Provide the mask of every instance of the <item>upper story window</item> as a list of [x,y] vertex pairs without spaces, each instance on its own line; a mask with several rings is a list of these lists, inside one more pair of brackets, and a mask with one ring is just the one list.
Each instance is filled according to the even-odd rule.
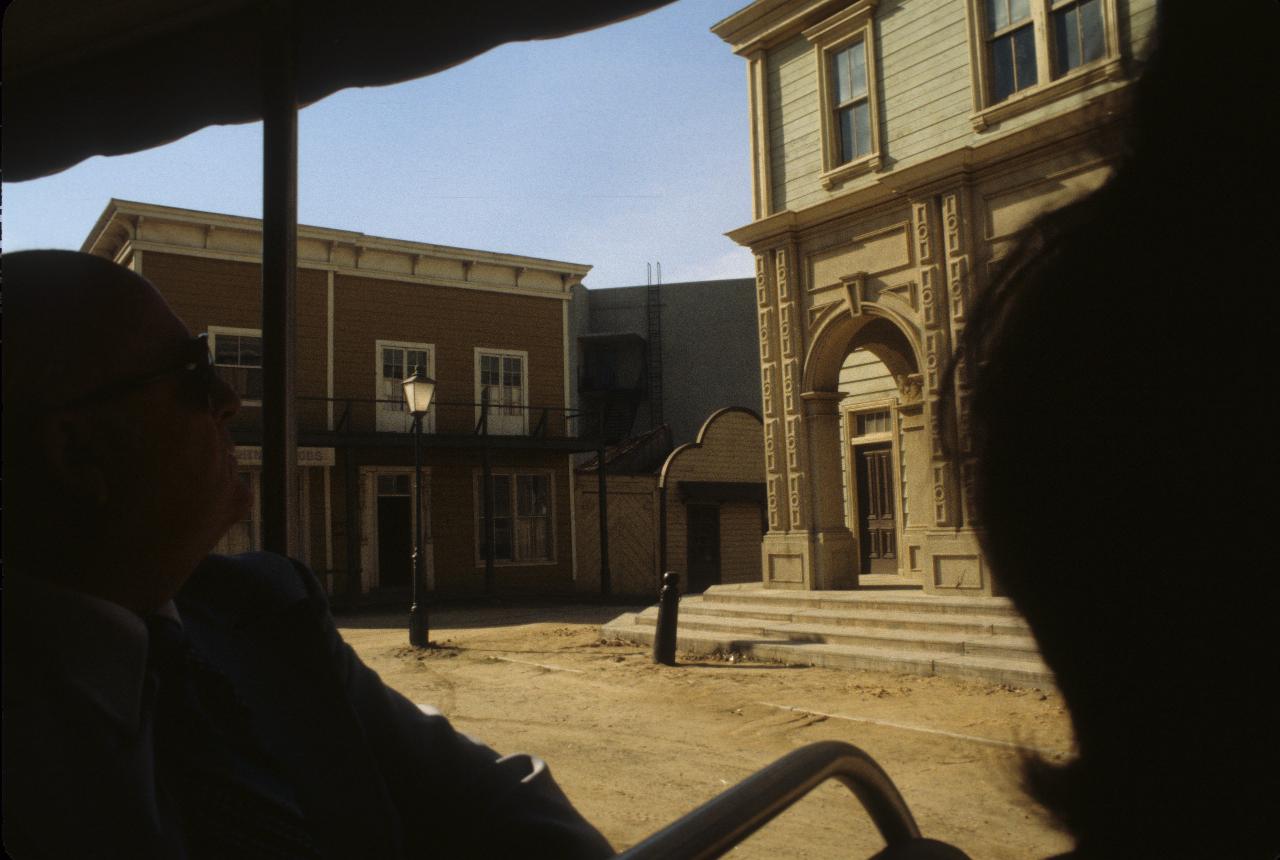
[[822,183],[825,188],[833,188],[854,176],[879,169],[882,163],[879,138],[879,111],[876,99],[877,71],[875,58],[874,21],[875,0],[861,0],[803,32],[803,36],[815,47],[819,89],[823,168]]
[[1054,43],[1054,75],[1060,75],[1101,58],[1105,52],[1105,29],[1103,21],[1102,0],[1080,0],[1076,2],[1055,3],[1052,8],[1052,28]]
[[[402,384],[404,379],[419,369],[426,375],[434,377],[434,348],[432,344],[398,342],[378,340],[375,347],[377,358],[376,399],[377,430],[381,432],[409,432],[412,428],[413,418],[407,410]],[[422,428],[424,432],[434,432],[436,408],[434,402],[427,411]]]
[[244,405],[261,405],[262,391],[262,339],[260,330],[209,326],[208,334],[216,371],[223,380],[237,392]]
[[839,162],[843,164],[872,153],[871,140],[872,136],[865,42],[860,39],[834,54],[832,63],[835,121],[839,152]]
[[971,0],[977,111],[972,120],[977,130],[1104,79],[1121,74],[1114,0]]
[[1038,80],[1034,22],[1031,13],[1031,0],[987,0],[988,62],[991,73],[991,102],[1003,101],[1013,93],[1036,84]]
[[488,403],[487,429],[491,435],[519,435],[527,433],[527,417],[528,395],[526,379],[528,357],[526,352],[475,348],[477,419],[481,417],[481,403]]

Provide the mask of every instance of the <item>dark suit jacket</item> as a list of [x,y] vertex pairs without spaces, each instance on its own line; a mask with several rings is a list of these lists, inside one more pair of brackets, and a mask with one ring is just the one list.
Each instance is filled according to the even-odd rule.
[[[524,755],[504,757],[454,731],[443,717],[428,715],[382,682],[339,637],[316,579],[305,568],[276,555],[252,554],[232,558],[211,556],[190,579],[175,601],[195,651],[228,676],[250,715],[252,729],[279,762],[320,844],[332,857],[608,857],[609,844],[570,805],[541,761]],[[63,683],[55,660],[42,659],[41,638],[57,632],[22,610],[22,593],[5,587],[4,833],[6,848],[17,857],[185,857],[173,821],[156,800],[149,725],[132,732],[101,715],[85,690]]]

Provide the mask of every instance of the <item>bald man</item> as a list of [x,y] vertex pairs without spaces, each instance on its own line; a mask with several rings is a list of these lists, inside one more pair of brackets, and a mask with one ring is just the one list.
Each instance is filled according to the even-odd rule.
[[311,572],[285,558],[259,553],[229,559],[206,554],[252,502],[238,475],[228,424],[240,406],[237,395],[214,372],[203,339],[192,336],[147,280],[90,254],[34,250],[4,255],[4,796],[4,847],[16,857],[309,857],[494,856],[603,857],[613,854],[605,839],[572,808],[540,760],[523,755],[501,757],[388,689],[341,640]]

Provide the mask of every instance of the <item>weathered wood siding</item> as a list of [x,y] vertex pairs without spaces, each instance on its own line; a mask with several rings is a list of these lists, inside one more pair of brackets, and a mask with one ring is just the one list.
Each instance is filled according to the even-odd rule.
[[812,203],[813,191],[818,188],[817,179],[822,170],[818,90],[812,46],[800,35],[769,52],[766,69],[766,88],[773,211],[801,208]]
[[[607,475],[607,496],[609,527],[611,590],[614,595],[656,597],[659,587],[657,475],[630,476]],[[594,472],[576,475],[576,488],[578,575],[577,590],[598,593],[600,585],[599,503],[598,477]]]
[[[769,49],[766,56],[764,106],[768,124],[771,211],[800,210],[847,192],[873,185],[893,170],[920,163],[967,145],[976,145],[1083,105],[1095,94],[1089,89],[1062,96],[1045,105],[1002,121],[997,129],[975,132],[970,120],[974,110],[975,77],[972,69],[966,3],[961,0],[884,0],[876,10],[874,27],[878,81],[873,93],[879,106],[879,139],[885,166],[881,172],[858,176],[827,191],[821,184],[822,165],[816,49],[799,34]],[[1118,33],[1123,55],[1139,59],[1149,50],[1157,0],[1116,0]]]

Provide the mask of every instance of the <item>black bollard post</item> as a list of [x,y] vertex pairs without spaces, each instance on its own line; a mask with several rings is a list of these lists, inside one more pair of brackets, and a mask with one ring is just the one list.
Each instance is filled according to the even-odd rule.
[[653,662],[668,665],[675,665],[676,642],[679,594],[677,573],[667,571],[663,576],[663,586],[660,592],[659,610],[653,650]]

